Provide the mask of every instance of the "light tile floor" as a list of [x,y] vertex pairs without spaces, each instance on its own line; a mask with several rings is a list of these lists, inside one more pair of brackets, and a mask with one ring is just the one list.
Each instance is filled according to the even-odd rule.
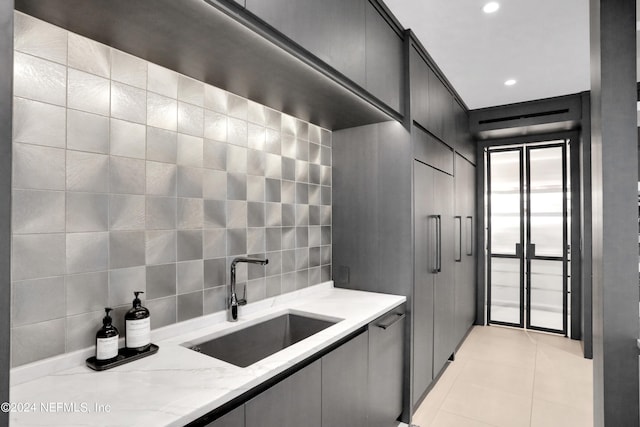
[[450,364],[414,415],[412,424],[421,427],[515,427],[521,426],[542,427],[589,427],[593,425],[593,402],[592,361],[583,358],[580,342],[559,336],[496,326],[475,327],[470,333],[456,355],[455,361]]

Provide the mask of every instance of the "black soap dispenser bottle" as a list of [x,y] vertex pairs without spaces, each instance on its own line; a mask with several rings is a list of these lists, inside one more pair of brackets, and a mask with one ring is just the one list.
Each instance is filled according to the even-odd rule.
[[118,355],[118,350],[119,332],[112,324],[112,319],[109,313],[112,309],[107,307],[105,310],[105,316],[103,319],[103,326],[96,334],[96,361],[100,363],[107,363],[116,359]]
[[137,297],[144,292],[140,291],[134,291],[135,298],[133,301],[133,307],[125,314],[125,327],[126,331],[125,340],[125,346],[128,351],[135,352],[143,352],[149,349],[150,345],[150,315],[149,310],[141,305],[141,300]]

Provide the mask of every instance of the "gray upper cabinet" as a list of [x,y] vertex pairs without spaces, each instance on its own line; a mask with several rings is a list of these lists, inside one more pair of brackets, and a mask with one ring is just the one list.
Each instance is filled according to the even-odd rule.
[[429,89],[429,74],[430,70],[428,66],[414,47],[412,47],[410,57],[411,93],[411,112],[413,120],[426,128],[429,122],[429,100],[430,96]]
[[368,366],[367,362],[368,354],[368,334],[364,332],[322,358],[322,427],[367,427],[367,399],[368,395],[367,386]]
[[275,385],[246,403],[245,407],[246,415],[246,427],[321,427],[321,398],[322,394],[321,387],[321,361],[318,360]]
[[476,160],[475,144],[470,132],[469,125],[469,118],[467,112],[458,103],[454,101],[454,107],[455,129],[456,133],[455,140],[456,141],[455,146],[456,150],[472,163],[475,164]]
[[295,0],[246,0],[246,9],[332,67],[364,88],[366,83],[365,68],[365,8],[367,0]]
[[397,112],[402,113],[403,75],[403,39],[381,14],[372,3],[366,2],[366,89],[371,93]]

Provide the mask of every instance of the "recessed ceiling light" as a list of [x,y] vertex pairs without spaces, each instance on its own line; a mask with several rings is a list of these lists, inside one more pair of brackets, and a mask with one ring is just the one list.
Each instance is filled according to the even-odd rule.
[[517,81],[514,79],[509,79],[504,82],[505,87],[506,86],[511,86],[515,85]]
[[483,11],[488,14],[496,12],[499,8],[500,7],[499,3],[495,2],[490,2],[486,4],[485,4],[483,8]]

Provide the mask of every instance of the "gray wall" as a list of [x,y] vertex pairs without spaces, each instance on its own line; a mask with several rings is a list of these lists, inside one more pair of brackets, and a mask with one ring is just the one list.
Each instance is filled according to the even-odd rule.
[[13,191],[12,324],[12,367],[92,345],[105,306],[115,307],[115,326],[122,328],[123,318],[136,290],[146,291],[144,304],[151,310],[152,329],[224,309],[228,266],[235,255],[259,254],[271,259],[267,267],[241,265],[238,272],[239,283],[246,282],[249,303],[331,279],[331,132],[24,15],[16,13]]
[[[11,299],[10,274],[11,226],[10,222],[11,214],[11,146],[12,124],[13,52],[13,0],[0,2],[0,218],[4,219],[0,223],[0,344],[0,402],[9,402],[9,384],[10,350],[8,345],[10,338],[10,303]],[[0,413],[0,426],[8,425],[8,413]]]
[[638,162],[636,103],[636,2],[617,0],[590,0],[591,64],[591,116],[593,213],[593,350],[594,372],[594,426],[639,426],[638,363],[638,279],[637,200]]

